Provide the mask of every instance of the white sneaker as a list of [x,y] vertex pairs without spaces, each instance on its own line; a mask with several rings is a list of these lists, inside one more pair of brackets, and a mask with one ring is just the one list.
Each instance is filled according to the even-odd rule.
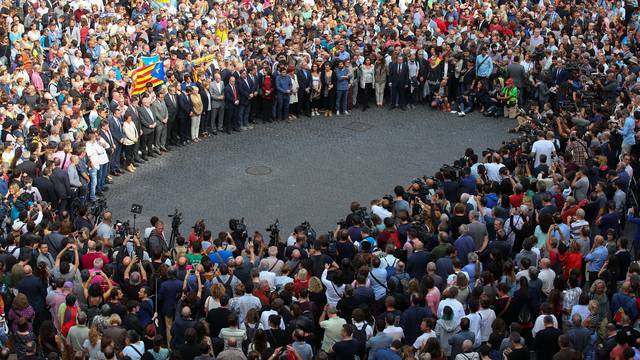
[[344,114],[346,115],[350,115],[349,111],[345,111]]
[[336,111],[336,116],[340,116],[340,111]]
[[255,128],[251,125],[249,125],[245,128],[250,129],[252,129]]
[[450,113],[453,114],[457,114],[457,111],[453,110],[451,110]]
[[462,111],[461,110],[458,114],[459,117],[464,117],[466,114]]

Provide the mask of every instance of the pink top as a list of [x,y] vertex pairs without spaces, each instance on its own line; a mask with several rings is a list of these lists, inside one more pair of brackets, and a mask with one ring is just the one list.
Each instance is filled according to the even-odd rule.
[[430,289],[426,295],[425,299],[427,306],[431,309],[432,313],[433,314],[437,314],[437,310],[439,305],[440,299],[441,294],[438,288],[434,286],[432,289]]
[[[53,154],[53,157],[58,159],[60,160],[61,168],[66,171],[70,165],[71,159],[72,154],[68,153],[66,153],[63,151],[58,151]],[[66,154],[66,159],[65,157]]]

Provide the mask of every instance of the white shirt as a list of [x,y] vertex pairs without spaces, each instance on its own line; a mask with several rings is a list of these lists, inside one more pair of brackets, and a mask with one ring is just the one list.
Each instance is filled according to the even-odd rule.
[[109,159],[104,148],[97,142],[86,142],[86,152],[92,163],[95,167],[109,163]]
[[276,275],[275,273],[268,271],[260,271],[259,275],[259,279],[267,281],[269,285],[271,291],[274,291],[276,287],[275,288]]
[[[260,317],[260,321],[259,328],[265,330],[266,330],[270,329],[269,322],[269,317],[272,315],[280,315],[274,310],[263,311]],[[284,322],[281,317],[280,328],[285,331],[285,327]]]
[[480,346],[482,341],[481,340],[481,315],[479,315],[477,311],[476,313],[469,313],[471,314],[465,316],[469,321],[469,331],[473,332],[475,335],[474,348]]
[[392,337],[393,340],[399,340],[401,341],[404,337],[404,332],[402,328],[393,325],[391,326],[387,326],[384,330],[383,332],[388,335]]
[[[532,330],[532,336],[535,337],[536,333],[544,329],[545,328],[544,323],[544,317],[548,315],[542,314],[537,317],[533,327]],[[554,314],[549,315],[553,318],[554,327],[558,329],[558,323],[556,318]]]
[[374,204],[371,208],[373,213],[377,215],[383,220],[387,218],[392,217],[392,213],[387,210],[381,206],[375,205]]
[[496,317],[494,310],[490,309],[482,309],[477,312],[481,317],[481,323],[480,328],[481,326],[480,337],[482,342],[487,342],[492,331],[492,324]]
[[325,292],[327,299],[327,303],[335,307],[340,299],[344,296],[344,291],[345,285],[337,286],[334,283],[327,279],[327,274],[329,270],[325,269],[322,274],[321,279],[326,288],[326,292]]
[[437,337],[435,331],[432,330],[432,331],[428,333],[424,333],[417,338],[412,346],[416,349],[418,349],[422,348],[429,338],[433,338]]
[[446,306],[450,306],[452,308],[454,316],[454,320],[457,322],[465,316],[464,306],[456,299],[445,298],[447,299],[440,301],[437,311],[437,317],[441,319],[443,315],[443,311]]
[[499,173],[500,168],[505,167],[505,165],[504,164],[494,163],[486,163],[484,164],[486,171],[487,169],[487,175],[490,180],[496,182],[501,182],[502,179]]
[[539,166],[540,162],[540,155],[545,154],[547,157],[547,164],[551,164],[551,156],[555,151],[555,147],[552,141],[543,139],[542,140],[538,140],[532,144],[532,150],[535,154],[535,160],[534,167]]
[[542,282],[542,291],[547,295],[549,295],[550,291],[554,288],[553,285],[554,280],[556,276],[555,272],[551,269],[542,269],[539,273],[538,277]]

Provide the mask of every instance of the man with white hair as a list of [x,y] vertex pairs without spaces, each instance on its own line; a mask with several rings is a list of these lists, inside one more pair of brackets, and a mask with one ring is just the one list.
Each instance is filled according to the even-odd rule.
[[550,267],[551,264],[549,258],[544,258],[539,261],[540,271],[538,277],[542,282],[542,290],[547,297],[550,293],[554,288],[553,283],[556,276],[555,272]]
[[259,266],[259,278],[261,282],[263,281],[267,282],[271,291],[274,291],[276,288],[275,284],[277,275],[269,269],[269,264],[265,262],[261,262]]
[[268,257],[261,260],[259,265],[262,272],[263,264],[265,269],[270,272],[274,273],[276,276],[281,275],[282,268],[285,262],[277,258],[278,250],[276,246],[270,246],[268,249]]
[[465,340],[462,345],[462,348],[463,352],[456,355],[455,360],[479,360],[480,356],[477,352],[473,351],[473,343],[469,340]]

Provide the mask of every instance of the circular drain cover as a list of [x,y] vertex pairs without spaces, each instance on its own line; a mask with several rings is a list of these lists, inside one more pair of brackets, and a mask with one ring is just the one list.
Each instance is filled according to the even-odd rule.
[[257,176],[261,176],[268,175],[272,173],[272,169],[270,167],[266,166],[259,165],[257,166],[253,166],[249,167],[245,170],[247,174]]

